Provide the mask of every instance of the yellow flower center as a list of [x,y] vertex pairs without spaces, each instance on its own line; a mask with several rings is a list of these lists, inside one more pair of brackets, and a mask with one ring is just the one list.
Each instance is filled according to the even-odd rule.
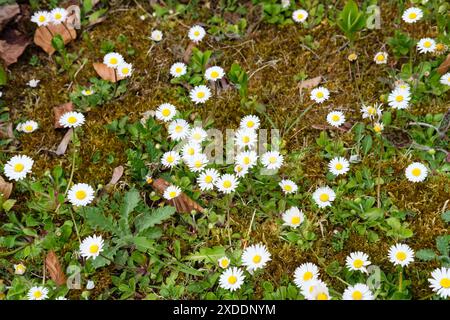
[[325,193],[321,194],[319,198],[321,200],[319,201],[326,202],[329,200],[329,195]]
[[83,190],[78,190],[77,192],[76,190],[75,196],[78,200],[82,200],[86,198],[87,195],[85,191]]
[[411,173],[416,177],[420,176],[421,172],[422,171],[418,168],[414,168]]
[[193,135],[193,139],[198,140],[202,139],[201,138],[201,134],[200,133],[196,133]]
[[276,163],[277,159],[277,158],[273,156],[269,158],[269,162],[272,164]]
[[378,57],[376,58],[378,62],[379,61],[384,61],[385,57],[384,59],[384,55],[380,54],[376,56]]
[[285,185],[284,188],[285,191],[292,191],[292,186],[290,185]]
[[254,122],[250,120],[250,121],[247,122],[247,127],[249,128],[253,128],[255,124]]
[[239,165],[238,165],[235,167],[236,171],[237,173],[238,171],[238,173],[242,171],[244,169]]
[[400,95],[395,98],[397,102],[402,102],[404,99],[404,97]]
[[174,157],[170,155],[169,155],[166,160],[167,160],[168,163],[172,163],[174,161]]
[[89,248],[89,252],[92,254],[94,254],[98,252],[99,250],[99,246],[96,244],[92,244]]
[[337,163],[335,166],[335,169],[338,170],[342,170],[343,169],[343,165],[341,163]]
[[181,73],[182,72],[182,68],[181,67],[177,67],[175,70],[176,73]]
[[303,280],[306,281],[311,280],[313,277],[313,273],[309,271],[306,271],[303,276]]
[[450,279],[448,278],[443,278],[442,280],[441,278],[440,284],[443,288],[447,289],[450,288]]
[[357,59],[357,55],[355,53],[351,53],[348,57],[348,60],[353,61]]
[[254,264],[255,263],[260,263],[262,258],[261,257],[260,255],[255,255],[252,260]]
[[91,95],[92,94],[91,90],[86,90],[85,93],[87,95]]
[[327,294],[322,292],[323,293],[319,293],[317,296],[317,300],[328,300],[328,296]]
[[415,19],[417,16],[418,15],[414,12],[413,12],[409,14],[409,18],[411,19]]
[[42,297],[43,295],[43,293],[39,290],[35,291],[33,294],[34,298],[38,299]]
[[299,20],[302,20],[304,16],[302,13],[300,13],[297,15],[297,19]]
[[182,126],[178,125],[175,127],[175,131],[178,133],[182,132],[183,128]]
[[118,63],[118,62],[117,58],[114,57],[110,59],[110,64],[114,65]]
[[355,300],[361,300],[362,298],[362,293],[359,291],[354,291],[352,294],[352,298]]
[[70,116],[67,120],[69,124],[75,124],[77,122],[77,118],[74,116]]
[[55,19],[58,20],[62,18],[62,15],[60,13],[56,13],[55,15]]
[[219,75],[220,74],[216,71],[212,71],[210,76],[212,77],[210,78],[217,78]]
[[322,92],[317,92],[316,97],[319,98],[323,98],[324,97],[324,93]]
[[363,265],[364,264],[362,260],[360,259],[356,259],[353,263],[354,267],[357,268],[361,268]]
[[299,224],[301,220],[299,216],[295,216],[291,218],[291,224],[295,225]]
[[24,169],[24,165],[20,163],[16,164],[14,166],[14,171],[17,172],[22,172]]
[[233,275],[231,275],[228,279],[228,283],[233,285],[234,284],[237,282],[237,277]]
[[242,139],[243,142],[245,143],[249,143],[250,141],[250,137],[248,136],[244,136]]
[[445,45],[441,43],[438,43],[436,46],[436,50],[439,51],[443,51],[445,49]]
[[226,188],[230,188],[232,185],[231,181],[227,180],[223,182],[223,187]]
[[162,112],[161,112],[164,117],[168,117],[171,113],[172,112],[168,109],[163,109]]
[[198,99],[199,97],[200,99],[205,97],[205,92],[198,92],[197,95]]
[[405,252],[397,252],[396,254],[396,258],[401,261],[404,261],[407,257]]
[[206,183],[212,183],[213,179],[212,176],[206,176],[204,179]]
[[247,165],[250,164],[250,158],[249,157],[245,157],[243,161],[245,162],[243,163]]
[[225,268],[229,265],[229,261],[226,259],[222,259],[220,265],[221,263],[221,267]]
[[126,74],[125,75],[129,73],[129,68],[126,68],[126,67],[122,69],[122,74]]
[[193,154],[194,156],[195,152],[194,148],[190,148],[187,153],[192,156]]
[[202,165],[203,164],[202,161],[198,160],[194,162],[196,163],[194,164],[196,168],[200,168]]
[[26,125],[24,128],[25,131],[30,132],[34,129],[33,128],[31,125]]
[[338,115],[333,115],[332,118],[332,120],[336,122],[340,120],[340,116]]
[[171,198],[175,198],[177,194],[176,191],[173,191],[169,192],[170,199]]
[[44,16],[40,16],[39,18],[39,22],[45,22],[46,21],[46,17]]
[[382,127],[379,125],[375,125],[374,127],[374,131],[378,133],[382,131]]
[[200,34],[200,32],[199,31],[195,31],[194,34],[195,36],[199,36]]
[[425,49],[426,48],[430,48],[432,44],[431,43],[430,41],[425,41],[424,44]]
[[376,113],[376,109],[373,107],[369,107],[368,106],[367,111],[370,115],[375,115]]

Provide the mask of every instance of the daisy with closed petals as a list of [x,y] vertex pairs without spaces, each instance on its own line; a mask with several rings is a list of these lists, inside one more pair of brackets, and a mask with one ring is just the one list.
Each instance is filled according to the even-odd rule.
[[172,120],[176,113],[176,107],[173,105],[169,103],[162,103],[157,109],[155,113],[156,118],[161,121],[167,122],[171,120]]
[[375,54],[374,59],[375,63],[378,64],[386,64],[388,59],[388,53],[386,52],[379,52]]
[[190,142],[194,142],[195,143],[200,144],[206,139],[208,135],[206,131],[203,128],[199,127],[195,127],[191,129],[189,137]]
[[373,294],[370,289],[366,284],[359,283],[352,286],[347,287],[345,291],[343,293],[342,299],[345,300],[374,300],[374,298]]
[[230,263],[230,259],[227,257],[225,256],[219,259],[218,260],[218,264],[220,268],[225,269],[229,267]]
[[431,278],[428,279],[429,283],[430,281],[430,286],[434,292],[435,292],[441,297],[445,299],[449,298],[450,296],[450,268],[440,267],[442,268],[435,269],[431,274]]
[[440,78],[440,83],[447,86],[450,86],[450,72],[449,72],[445,74]]
[[133,72],[133,68],[132,64],[124,62],[117,66],[117,72],[118,76],[122,78],[126,78],[131,76]]
[[168,132],[171,139],[175,141],[183,140],[189,136],[190,130],[189,125],[187,121],[183,119],[176,119],[169,124],[168,128]]
[[294,283],[300,288],[307,282],[309,281],[318,279],[320,272],[319,273],[319,268],[315,264],[308,262],[309,263],[304,263],[295,269],[294,276]]
[[73,185],[68,192],[67,196],[70,203],[75,206],[85,206],[92,202],[94,198],[94,190],[90,185],[83,183],[80,183]]
[[47,26],[51,21],[51,16],[49,12],[45,11],[38,11],[33,14],[31,18],[31,21],[35,23],[40,27],[41,26]]
[[240,128],[245,129],[251,129],[256,130],[259,128],[260,124],[260,120],[257,116],[253,115],[248,115],[241,119],[240,124]]
[[249,168],[249,169],[256,165],[258,157],[255,151],[242,151],[244,152],[240,152],[236,157],[236,164],[238,164],[242,166],[242,167]]
[[205,168],[209,161],[206,155],[202,153],[200,153],[193,156],[187,160],[187,165],[192,172],[198,172],[203,171],[204,167]]
[[104,241],[101,236],[100,236],[92,235],[94,236],[89,236],[82,241],[80,245],[80,252],[81,256],[86,258],[87,259],[91,258],[94,259],[99,256],[102,251],[103,251]]
[[211,190],[214,188],[214,185],[217,180],[219,176],[219,172],[215,169],[206,169],[205,171],[201,173],[197,179],[197,183],[199,184],[200,188],[202,191]]
[[26,266],[22,263],[18,263],[20,264],[15,264],[13,265],[14,269],[14,273],[17,275],[22,275],[24,274],[26,270]]
[[150,39],[156,42],[157,42],[161,41],[163,37],[163,33],[159,30],[153,30],[151,33]]
[[321,187],[316,190],[313,194],[312,196],[315,202],[319,207],[319,208],[323,208],[329,206],[331,206],[331,204],[335,199],[336,196],[334,190],[327,186],[324,187]]
[[350,255],[346,257],[346,265],[349,270],[356,271],[360,271],[366,273],[367,273],[367,271],[366,267],[370,265],[371,263],[369,259],[368,255],[362,252],[358,251],[359,252],[354,252],[350,253]]
[[396,244],[392,246],[391,246],[388,253],[389,259],[394,265],[399,265],[403,267],[407,266],[408,265],[412,262],[414,261],[414,251],[408,246],[404,244]]
[[270,151],[265,153],[261,156],[261,162],[264,166],[267,169],[271,170],[275,170],[280,169],[284,161],[284,157],[277,151]]
[[382,105],[377,103],[376,102],[373,106],[371,105],[363,105],[360,110],[361,110],[362,115],[363,119],[370,118],[368,119],[372,120],[376,117],[381,117],[382,113]]
[[40,80],[36,79],[32,79],[28,81],[27,84],[28,86],[32,88],[36,88],[40,82]]
[[241,149],[247,148],[251,149],[255,147],[257,140],[257,134],[255,130],[247,129],[240,129],[236,131],[235,137],[235,141],[238,147]]
[[215,183],[216,188],[220,191],[226,194],[230,194],[230,193],[234,192],[238,185],[238,181],[234,174],[225,174],[220,177],[218,177]]
[[240,288],[242,285],[244,281],[245,277],[242,270],[240,268],[234,267],[230,267],[232,268],[227,268],[221,275],[219,279],[219,283],[220,287],[227,290],[234,291]]
[[56,25],[63,23],[67,19],[68,13],[66,9],[62,8],[54,8],[50,13],[51,18],[51,22]]
[[337,111],[333,111],[329,113],[328,112],[327,119],[326,117],[328,123],[332,126],[335,127],[340,127],[345,121],[345,117],[343,113],[344,112]]
[[234,171],[237,177],[241,178],[248,174],[248,168],[243,166],[239,164],[238,164],[234,166]]
[[178,186],[172,185],[171,185],[167,187],[163,194],[163,197],[167,200],[171,200],[177,197],[181,194],[181,190]]
[[414,23],[420,20],[423,16],[423,11],[419,8],[415,7],[411,7],[404,11],[402,18],[406,23]]
[[263,268],[271,259],[271,255],[264,244],[258,244],[249,246],[245,249],[242,255],[242,263],[247,269],[250,272]]
[[390,106],[395,109],[404,109],[408,108],[410,99],[411,99],[410,92],[409,90],[398,88],[394,89],[389,95],[388,98],[389,106]]
[[294,229],[300,226],[301,223],[305,220],[303,212],[296,207],[291,207],[291,208],[287,210],[283,213],[282,218],[284,222],[284,225],[287,226],[294,228]]
[[426,179],[428,172],[428,170],[426,166],[421,163],[417,162],[415,162],[411,164],[405,169],[405,175],[408,180],[412,182],[422,182]]
[[116,69],[118,66],[125,62],[123,58],[123,56],[118,53],[114,52],[110,52],[112,53],[109,53],[104,56],[103,63],[109,67],[112,68]]
[[331,173],[332,173],[337,176],[346,174],[349,170],[349,161],[342,157],[335,157],[329,162],[328,167]]
[[181,160],[179,155],[178,152],[173,151],[169,151],[164,153],[161,159],[161,163],[164,167],[168,168],[172,168],[176,166],[180,161]]
[[308,16],[308,12],[302,9],[298,9],[293,12],[292,17],[293,20],[298,23],[302,23],[306,20]]
[[17,181],[25,178],[27,174],[31,172],[32,167],[35,161],[29,157],[25,155],[17,155],[10,158],[6,164],[5,163],[4,170],[5,175],[9,180],[13,180]]
[[417,50],[421,53],[433,53],[436,49],[436,42],[434,39],[430,38],[422,38],[417,44]]
[[31,133],[38,129],[38,124],[37,122],[32,120],[28,120],[27,122],[21,123],[17,126],[17,130],[26,133]]
[[65,128],[75,128],[80,126],[84,124],[85,120],[85,118],[83,114],[78,112],[72,111],[64,114],[60,117],[59,121],[60,125],[64,127]]
[[384,124],[380,122],[375,122],[373,126],[373,130],[377,133],[381,133],[384,129]]
[[287,179],[283,179],[279,184],[279,185],[284,193],[286,194],[290,194],[295,193],[298,189],[298,187],[296,183],[291,180]]
[[204,28],[198,25],[195,25],[189,29],[188,35],[189,39],[196,43],[200,42],[204,37],[206,34],[206,32]]
[[195,104],[204,103],[209,100],[211,96],[211,92],[209,88],[204,85],[200,85],[195,87],[190,91],[190,97],[191,99]]
[[187,68],[186,64],[179,62],[173,64],[170,69],[170,73],[173,77],[177,78],[182,76],[186,74],[187,72]]
[[205,75],[205,79],[210,81],[214,81],[222,79],[225,74],[224,69],[218,66],[214,66],[207,69],[206,68]]
[[330,98],[329,97],[330,94],[328,89],[324,87],[318,87],[314,89],[311,92],[310,98],[317,103],[322,103]]
[[48,289],[44,287],[40,286],[35,286],[31,288],[30,289],[27,294],[28,300],[44,300],[48,298]]
[[91,89],[87,88],[88,89],[83,89],[81,92],[82,95],[85,96],[89,96],[95,93],[95,91]]
[[183,146],[181,151],[182,153],[182,157],[185,162],[187,162],[195,156],[201,153],[202,151],[200,144],[193,142],[189,142]]

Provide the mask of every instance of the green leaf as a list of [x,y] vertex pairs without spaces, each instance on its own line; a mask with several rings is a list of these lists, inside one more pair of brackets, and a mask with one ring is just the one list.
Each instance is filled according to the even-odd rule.
[[370,135],[366,135],[368,136],[365,136],[362,142],[362,149],[365,156],[369,151],[370,151],[372,147],[373,141],[372,137]]
[[436,238],[436,246],[440,253],[444,256],[448,256],[449,254],[449,247],[450,235],[444,235]]
[[124,197],[123,202],[120,208],[120,217],[119,224],[120,228],[124,234],[128,234],[130,233],[129,220],[129,216],[131,212],[133,212],[138,205],[141,200],[139,192],[135,189],[132,189],[126,193]]
[[158,224],[160,224],[164,221],[168,219],[175,213],[176,209],[171,206],[165,206],[157,209],[151,214],[147,212],[140,215],[136,217],[135,221],[135,225],[138,233],[140,233],[148,228],[152,227]]
[[214,246],[216,247],[208,248],[202,248],[197,252],[192,254],[185,258],[187,260],[196,261],[200,261],[209,262],[215,264],[221,257],[225,256],[225,250],[224,248],[219,246]]
[[3,67],[4,66],[0,65],[0,86],[2,86],[6,85],[7,81],[7,76],[6,72]]
[[331,276],[335,276],[339,274],[342,269],[338,261],[333,261],[327,266],[325,270],[327,274],[328,274]]
[[442,213],[441,218],[442,218],[444,222],[449,223],[450,221],[450,210],[447,211]]
[[103,213],[102,209],[94,207],[84,207],[81,212],[85,219],[87,223],[91,228],[103,231],[109,232],[115,235],[119,235],[120,231],[117,227],[117,223],[113,219],[112,215],[107,216]]
[[384,217],[384,210],[380,208],[373,208],[361,214],[362,218],[369,221],[372,221],[380,219]]
[[6,213],[7,212],[10,211],[16,202],[17,201],[13,199],[9,199],[9,200],[4,201],[2,205],[3,211],[4,209]]
[[417,258],[424,261],[431,261],[437,258],[437,256],[433,250],[429,249],[420,249],[422,250],[418,250],[415,255],[416,255]]

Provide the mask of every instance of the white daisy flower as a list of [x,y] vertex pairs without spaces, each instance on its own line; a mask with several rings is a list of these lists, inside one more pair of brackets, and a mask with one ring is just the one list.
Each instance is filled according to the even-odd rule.
[[200,144],[206,139],[208,135],[206,131],[203,128],[199,127],[195,127],[191,129],[189,137],[190,142],[194,142],[195,143]]
[[249,246],[245,249],[242,255],[242,264],[246,267],[249,272],[252,272],[259,269],[264,267],[271,259],[271,255],[264,244],[258,244]]
[[172,168],[176,166],[180,161],[181,159],[178,153],[179,152],[172,151],[168,151],[163,154],[161,158],[161,163],[164,167],[168,168]]
[[188,35],[189,39],[196,43],[200,42],[204,37],[206,34],[206,32],[204,28],[198,25],[195,25],[189,29]]
[[333,111],[329,113],[328,112],[327,119],[326,117],[328,123],[332,126],[335,127],[340,127],[345,121],[345,117],[343,113],[344,112],[337,111]]
[[423,11],[419,8],[415,7],[411,7],[404,11],[402,18],[406,23],[414,23],[420,20],[423,16]]
[[183,119],[177,119],[170,122],[170,123],[168,127],[168,132],[171,139],[176,141],[181,140],[183,140],[189,136],[190,130],[189,125],[187,121]]
[[431,277],[427,280],[430,282],[430,286],[434,292],[435,292],[441,297],[446,299],[450,297],[450,268],[446,268],[442,267],[441,268],[435,269],[431,274],[432,279]]
[[28,81],[27,85],[32,88],[36,88],[40,82],[41,81],[36,79],[32,79]]
[[290,194],[295,193],[298,189],[298,187],[296,183],[291,180],[287,179],[283,179],[279,184],[279,185],[284,193],[286,194]]
[[197,183],[199,184],[200,188],[202,191],[211,190],[214,188],[214,185],[217,180],[219,176],[219,172],[215,169],[206,169],[205,171],[201,173],[197,179]]
[[426,166],[419,162],[415,162],[411,164],[406,168],[405,173],[407,179],[412,182],[422,182],[426,179],[428,172],[428,170]]
[[151,33],[150,39],[156,42],[157,42],[161,41],[163,37],[163,33],[159,30],[153,30]]
[[236,175],[236,176],[240,178],[246,176],[244,175],[248,174],[248,167],[244,167],[241,165],[238,164],[234,166],[234,171]]
[[31,18],[31,21],[35,23],[40,27],[41,26],[47,26],[51,21],[51,16],[49,12],[45,11],[38,11],[33,14]]
[[87,96],[89,96],[95,93],[95,91],[91,89],[87,88],[89,89],[84,89],[81,91],[82,95]]
[[219,283],[220,287],[227,290],[234,291],[238,289],[242,286],[245,277],[242,270],[236,267],[230,267],[232,268],[227,268],[221,275],[219,279]]
[[389,106],[390,106],[396,109],[406,109],[408,106],[411,98],[409,90],[398,88],[394,89],[389,95],[388,98]]
[[201,145],[197,143],[193,142],[189,142],[183,146],[181,151],[182,153],[182,157],[185,162],[187,162],[193,157],[201,153],[202,151]]
[[248,115],[241,119],[240,126],[240,128],[245,129],[251,129],[256,130],[259,128],[260,124],[260,120],[257,116],[253,115]]
[[309,281],[313,280],[317,280],[320,274],[319,269],[315,264],[308,262],[309,263],[304,263],[295,269],[294,276],[294,283],[298,286],[296,287],[302,288],[303,285]]
[[186,74],[187,72],[187,68],[186,64],[179,62],[173,64],[170,69],[170,73],[173,77],[177,78],[182,76]]
[[187,162],[187,165],[192,172],[198,172],[203,171],[204,167],[205,168],[209,161],[206,155],[202,153],[199,153],[186,160],[188,161]]
[[238,181],[236,177],[232,174],[225,174],[215,180],[215,184],[216,188],[220,191],[226,194],[228,194],[234,192],[237,187],[239,182]]
[[390,247],[388,255],[389,255],[389,260],[395,265],[399,265],[403,267],[407,266],[409,264],[414,261],[414,251],[408,246],[404,244],[396,244]]
[[313,279],[311,280],[305,281],[302,283],[297,285],[301,290],[300,289],[301,294],[305,297],[306,300],[313,300],[313,298],[312,294],[316,286],[326,286],[326,284],[322,281],[318,279]]
[[125,62],[123,57],[121,54],[114,52],[112,52],[105,55],[103,61],[104,64],[111,68],[116,68],[120,65]]
[[377,52],[374,57],[374,60],[376,64],[386,64],[388,59],[388,53],[386,52]]
[[367,273],[367,271],[366,267],[370,265],[371,263],[369,260],[369,256],[365,253],[358,251],[350,253],[350,255],[346,257],[346,265],[349,270],[356,271],[360,271],[366,273]]
[[410,85],[407,83],[401,80],[400,80],[396,82],[396,84],[395,88],[399,88],[404,90],[410,92]]
[[328,89],[324,87],[318,87],[314,89],[311,92],[310,98],[317,103],[321,103],[329,99],[329,96],[330,94]]
[[133,72],[133,68],[132,64],[124,62],[117,66],[117,72],[118,76],[122,78],[126,78],[131,76]]
[[328,167],[331,173],[332,173],[337,176],[346,174],[349,170],[349,161],[342,157],[335,157],[329,162]]
[[327,186],[324,187],[321,187],[317,189],[316,190],[313,194],[312,196],[315,202],[319,207],[319,208],[323,208],[329,206],[331,206],[331,202],[333,202],[334,201],[336,196],[334,190]]
[[48,298],[48,289],[44,287],[40,286],[35,286],[31,288],[30,289],[27,294],[28,300],[44,300]]
[[379,122],[375,122],[373,126],[373,130],[377,133],[379,133],[383,131],[384,129],[384,124]]
[[172,120],[176,113],[176,111],[177,111],[175,106],[169,103],[162,103],[157,109],[155,113],[155,116],[158,120],[166,122]]
[[17,130],[26,133],[31,133],[38,129],[38,124],[37,122],[32,120],[28,120],[27,122],[21,123],[17,126]]
[[361,110],[362,115],[363,119],[370,118],[368,119],[372,120],[376,117],[381,117],[382,113],[382,104],[375,103],[373,106],[368,105],[370,106],[363,105],[360,110]]
[[249,169],[256,165],[258,157],[256,152],[254,151],[244,151],[237,154],[236,159],[236,164],[240,165],[245,168]]
[[293,12],[292,17],[293,20],[298,23],[302,23],[306,20],[308,16],[308,12],[302,9],[298,9]]
[[177,197],[181,194],[181,190],[178,186],[172,185],[171,185],[167,187],[163,194],[163,197],[167,200],[171,200]]
[[330,296],[329,291],[327,286],[324,282],[320,281],[317,281],[317,282],[314,286],[311,293],[308,296],[304,297],[310,300],[330,300]]
[[219,259],[218,258],[218,263],[219,267],[225,269],[229,267],[230,263],[230,259],[227,257],[225,256],[223,257]]
[[238,129],[235,135],[235,139],[234,139],[238,147],[241,149],[247,148],[251,149],[255,147],[257,140],[257,134],[255,130],[247,129]]
[[421,53],[433,53],[436,49],[436,42],[434,39],[428,38],[423,38],[418,42],[417,47],[418,51]]
[[347,287],[343,293],[342,299],[345,300],[374,300],[374,298],[373,294],[370,289],[366,284],[359,283],[352,286]]
[[200,85],[195,87],[190,91],[190,97],[191,99],[195,104],[204,103],[209,100],[211,96],[211,92],[209,88],[204,85]]
[[290,6],[290,0],[282,0],[281,3],[282,8],[286,9],[287,8]]
[[10,158],[6,164],[5,163],[4,170],[5,176],[10,180],[15,180],[17,181],[25,178],[27,174],[31,172],[31,169],[35,161],[29,157],[25,155],[17,155]]
[[224,69],[218,66],[214,66],[207,69],[206,68],[205,75],[205,79],[210,81],[214,81],[222,79],[225,74]]
[[90,280],[88,280],[86,285],[86,289],[89,290],[91,290],[95,288],[95,284],[94,281]]
[[267,169],[272,170],[280,169],[284,161],[284,157],[277,151],[271,151],[264,153],[261,157],[261,162]]
[[92,202],[94,199],[94,190],[90,185],[83,183],[80,183],[73,185],[68,192],[67,196],[70,203],[75,206],[85,206]]
[[51,22],[56,25],[63,23],[67,19],[68,13],[66,9],[62,8],[54,8],[56,9],[51,10],[50,14],[51,18]]
[[303,212],[296,207],[291,207],[291,208],[285,211],[282,216],[284,223],[283,225],[291,227],[295,229],[295,228],[299,227],[301,223],[305,220]]
[[90,258],[94,259],[99,256],[99,254],[103,251],[104,241],[101,236],[100,236],[92,235],[94,236],[89,236],[82,241],[80,245],[80,253],[82,257],[86,257],[86,260]]
[[60,125],[64,127],[65,128],[75,128],[80,126],[84,124],[85,120],[85,118],[83,114],[78,112],[72,112],[74,111],[70,112],[67,112],[60,117],[59,121]]
[[449,72],[445,74],[440,78],[440,83],[444,85],[450,86],[450,72]]
[[26,270],[26,266],[22,263],[18,263],[20,264],[15,264],[13,265],[14,269],[14,273],[17,275],[22,275],[24,274]]

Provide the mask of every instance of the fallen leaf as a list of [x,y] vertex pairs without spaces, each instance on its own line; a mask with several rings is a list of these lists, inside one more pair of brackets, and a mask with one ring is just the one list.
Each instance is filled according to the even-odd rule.
[[98,75],[104,80],[109,81],[114,83],[120,80],[124,79],[124,77],[120,77],[116,72],[115,69],[109,67],[103,63],[93,63],[93,66]]
[[45,263],[51,279],[59,286],[66,284],[66,277],[60,263],[58,258],[54,251],[49,251],[45,259]]
[[72,138],[73,128],[72,128],[68,130],[63,138],[60,143],[55,153],[59,156],[64,155],[67,149],[68,145]]
[[114,168],[112,177],[110,181],[107,185],[106,187],[111,187],[116,184],[120,179],[122,176],[124,171],[124,167],[123,166],[119,166],[115,168]]
[[[182,192],[178,197],[171,200],[166,200],[169,204],[175,207],[178,213],[189,213],[193,210],[203,213],[204,209],[197,203],[190,198],[184,193]],[[165,180],[161,178],[157,178],[152,184],[153,188],[159,192],[162,195],[168,186],[171,184]]]
[[1,57],[7,66],[8,66],[16,62],[23,53],[26,48],[30,43],[29,37],[14,29],[6,28],[2,34],[0,40],[0,59]]
[[315,129],[322,130],[338,130],[343,132],[347,132],[351,129],[352,125],[350,122],[346,122],[341,126],[339,127],[335,127],[328,125],[313,124],[311,127]]
[[3,123],[5,124],[0,124],[0,138],[5,139],[14,139],[13,127],[12,123]]
[[9,199],[10,196],[12,191],[13,185],[14,184],[5,181],[1,175],[0,177],[0,196],[3,200],[4,201],[8,199]]
[[13,5],[4,5],[0,7],[0,31],[14,18],[20,13],[20,9],[19,5],[15,4],[11,4]]
[[448,109],[440,123],[438,130],[441,137],[443,138],[446,134],[447,132],[450,128],[450,109]]
[[69,102],[53,108],[54,112],[55,120],[54,126],[57,130],[58,128],[62,128],[64,127],[60,125],[59,121],[62,116],[63,115],[68,112],[73,111],[73,106],[72,102]]
[[304,89],[312,88],[318,86],[320,83],[322,79],[322,77],[320,76],[314,78],[306,80],[300,82],[298,86],[300,91],[301,91]]
[[188,46],[184,52],[183,57],[183,62],[187,64],[188,64],[191,58],[193,48],[195,47],[195,43],[194,42],[190,42]]
[[76,31],[73,27],[73,22],[75,18],[75,14],[73,14],[68,17],[66,23],[57,25],[50,24],[52,25],[38,27],[34,35],[34,43],[43,49],[47,54],[51,55],[55,52],[55,48],[52,45],[52,40],[55,35],[59,34],[63,39],[65,45],[72,41],[76,39],[77,35]]
[[400,148],[409,147],[413,142],[412,138],[411,137],[407,131],[401,129],[391,128],[387,128],[382,132],[382,136],[395,147]]
[[438,68],[437,70],[439,74],[444,75],[450,68],[450,54],[448,54],[447,57],[441,64]]

